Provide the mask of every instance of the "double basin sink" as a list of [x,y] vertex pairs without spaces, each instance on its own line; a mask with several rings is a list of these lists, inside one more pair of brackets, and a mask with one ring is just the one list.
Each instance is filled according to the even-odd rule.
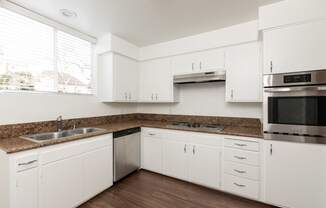
[[67,137],[82,135],[103,131],[104,131],[104,129],[96,128],[79,128],[75,129],[67,130],[55,132],[42,133],[30,135],[22,136],[22,138],[30,140],[36,142],[42,142],[46,141],[55,140]]

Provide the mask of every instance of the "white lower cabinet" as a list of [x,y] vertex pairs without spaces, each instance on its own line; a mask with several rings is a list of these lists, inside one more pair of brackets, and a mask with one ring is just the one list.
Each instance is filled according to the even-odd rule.
[[106,135],[98,136],[91,138],[46,147],[29,151],[12,154],[6,154],[0,151],[0,168],[0,181],[5,183],[1,185],[0,200],[0,207],[9,208],[71,208],[76,207],[113,185],[113,169],[112,134]]
[[13,201],[14,205],[13,207],[20,208],[37,208],[38,206],[38,168],[34,168],[19,172],[16,175],[16,191],[15,201]]
[[223,166],[222,189],[225,191],[246,197],[252,199],[259,200],[261,197],[261,156],[260,149],[261,143],[255,140],[250,138],[240,137],[229,137],[224,139],[223,158],[222,162]]
[[178,142],[168,139],[167,141],[163,141],[163,173],[166,175],[184,180],[188,180],[188,159],[187,144],[186,144],[182,142]]
[[283,207],[292,208],[326,208],[326,179],[326,164],[324,160],[326,157],[326,145],[294,143],[274,141],[265,141],[264,145],[265,169],[265,179],[266,177],[265,194],[266,202],[272,204]]
[[70,158],[51,163],[40,167],[41,176],[40,189],[40,208],[69,208],[74,207],[82,202],[82,186],[83,180],[82,171],[82,157],[78,156]]
[[206,145],[192,145],[192,149],[190,150],[189,169],[189,180],[194,183],[213,188],[220,188],[220,180],[221,160],[220,156],[221,151],[219,147],[213,147]]
[[146,137],[142,136],[142,163],[142,168],[146,169],[147,170],[159,173],[162,173],[162,151],[163,153],[162,145],[162,141],[158,138],[156,138],[152,135],[147,135]]
[[93,197],[95,193],[99,193],[103,191],[112,185],[113,177],[113,171],[112,167],[113,161],[113,157],[110,157],[110,155],[113,155],[113,146],[108,146],[88,153],[84,156],[83,163],[83,182],[84,188],[83,186],[84,193],[83,198],[88,199]]
[[[143,168],[152,171],[166,175],[205,186],[218,189],[220,186],[220,174],[221,167],[220,159],[221,151],[220,144],[223,138],[216,135],[199,133],[157,129],[149,128],[142,128],[143,135],[142,142]],[[156,136],[155,140],[149,136],[150,134]]]

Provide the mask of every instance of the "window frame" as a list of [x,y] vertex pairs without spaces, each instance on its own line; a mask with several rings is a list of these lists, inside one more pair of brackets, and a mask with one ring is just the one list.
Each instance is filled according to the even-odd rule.
[[[54,43],[53,52],[53,60],[55,77],[54,78],[55,91],[35,90],[9,90],[5,89],[0,91],[0,93],[13,93],[36,94],[49,94],[70,95],[74,95],[91,96],[95,95],[95,87],[96,89],[95,82],[94,73],[96,73],[95,68],[94,56],[95,52],[95,46],[97,39],[93,37],[83,33],[68,26],[66,26],[48,18],[40,15],[18,5],[5,1],[4,2],[0,0],[0,8],[4,9],[17,14],[25,17],[37,22],[48,26],[52,28],[53,32]],[[58,55],[57,46],[57,35],[58,31],[66,33],[72,36],[88,42],[90,43],[90,48],[91,52],[90,63],[91,68],[90,69],[91,73],[90,86],[90,93],[65,92],[59,91],[59,80],[58,75],[59,73],[57,60],[58,60],[57,53]]]

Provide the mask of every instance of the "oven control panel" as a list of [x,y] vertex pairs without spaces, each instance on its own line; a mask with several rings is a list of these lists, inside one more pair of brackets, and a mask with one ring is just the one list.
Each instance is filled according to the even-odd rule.
[[285,75],[284,78],[284,83],[288,84],[291,83],[304,83],[311,82],[311,74],[297,74],[295,75]]

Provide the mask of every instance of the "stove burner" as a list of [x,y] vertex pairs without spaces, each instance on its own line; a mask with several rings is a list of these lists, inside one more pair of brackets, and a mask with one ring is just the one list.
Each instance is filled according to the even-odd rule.
[[205,129],[217,131],[221,131],[225,128],[221,125],[215,124],[203,124],[199,123],[183,122],[174,122],[176,123],[171,123],[173,124],[168,126],[170,126],[180,128],[189,129],[193,128],[194,129]]

